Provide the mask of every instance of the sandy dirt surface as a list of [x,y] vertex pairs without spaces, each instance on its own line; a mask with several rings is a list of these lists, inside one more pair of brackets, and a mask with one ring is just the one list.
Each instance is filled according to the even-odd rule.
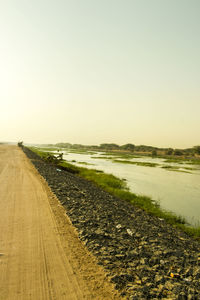
[[51,192],[47,184],[40,176],[21,150],[15,146],[0,145],[0,150],[0,265],[0,300],[7,300],[20,299],[25,300],[32,299],[36,300],[55,299],[120,299],[114,288],[109,282],[102,268],[97,263],[95,259],[87,250],[78,238],[76,231],[67,217],[65,211],[56,198]]

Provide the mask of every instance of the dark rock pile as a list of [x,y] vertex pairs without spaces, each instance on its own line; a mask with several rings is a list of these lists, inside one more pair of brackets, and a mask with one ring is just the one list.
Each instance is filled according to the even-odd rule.
[[200,299],[200,250],[199,243],[166,223],[164,220],[149,215],[142,210],[133,206],[128,203],[109,194],[93,184],[79,177],[41,160],[37,155],[24,147],[24,151],[38,170],[41,175],[45,178],[52,190],[66,209],[67,214],[78,231],[80,238],[86,245],[91,252],[98,258],[99,264],[103,265],[115,284],[117,289],[121,291],[121,294],[130,299]]

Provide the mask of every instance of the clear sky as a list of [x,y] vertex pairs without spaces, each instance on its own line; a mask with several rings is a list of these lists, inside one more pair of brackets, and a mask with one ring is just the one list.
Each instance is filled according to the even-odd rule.
[[66,142],[88,144],[98,144],[108,142],[120,144],[131,143],[167,147],[185,148],[200,144],[200,0],[55,0],[8,0],[0,2],[0,141],[17,141],[21,139],[25,142],[42,143]]

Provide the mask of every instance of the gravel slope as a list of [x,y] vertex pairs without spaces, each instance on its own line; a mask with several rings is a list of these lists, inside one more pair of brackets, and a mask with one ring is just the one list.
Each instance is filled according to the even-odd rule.
[[45,179],[64,207],[73,224],[78,230],[80,239],[84,241],[89,250],[98,258],[99,264],[103,265],[112,278],[112,282],[116,284],[116,287],[127,299],[200,299],[200,250],[199,243],[166,223],[165,221],[152,216],[122,200],[112,196],[93,184],[81,178],[42,161],[36,154],[25,148],[24,151],[41,174]]

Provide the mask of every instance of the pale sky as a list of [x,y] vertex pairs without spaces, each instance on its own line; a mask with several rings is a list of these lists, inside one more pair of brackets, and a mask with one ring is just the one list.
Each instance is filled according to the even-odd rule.
[[194,0],[5,0],[0,0],[0,141],[15,141],[22,140],[26,143],[47,143],[66,142],[86,144],[115,143],[119,144],[132,143],[137,145],[142,144],[164,147],[185,148],[200,144],[200,0]]

